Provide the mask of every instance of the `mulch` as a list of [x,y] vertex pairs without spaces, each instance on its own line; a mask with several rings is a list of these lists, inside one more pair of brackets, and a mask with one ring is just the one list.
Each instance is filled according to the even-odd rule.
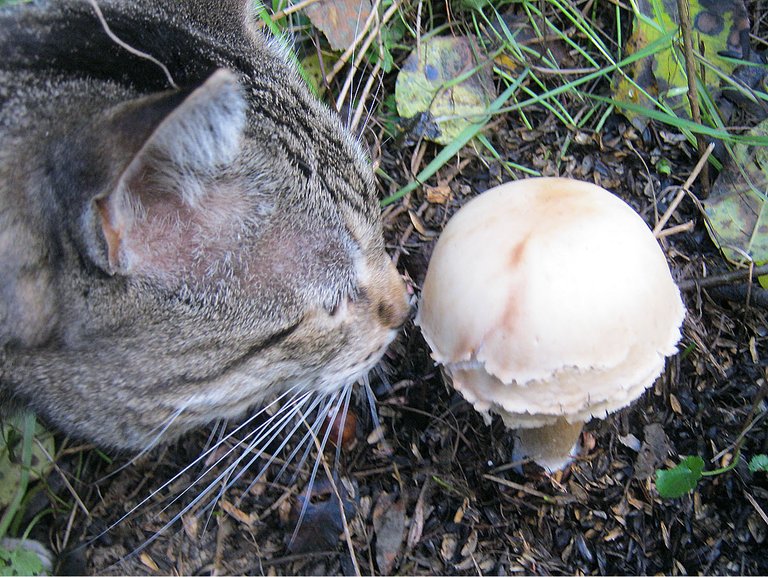
[[[197,479],[204,465],[193,467],[152,497],[127,519],[119,520],[198,456],[209,439],[205,431],[128,463],[124,457],[108,463],[99,453],[72,446],[59,465],[84,503],[75,506],[65,487],[58,492],[67,503],[55,503],[50,522],[37,526],[62,551],[63,570],[105,574],[547,574],[768,574],[768,480],[765,473],[750,473],[745,457],[730,472],[703,479],[691,494],[667,501],[659,497],[654,484],[655,469],[674,466],[682,455],[701,455],[710,470],[731,463],[738,445],[744,457],[768,452],[766,381],[768,326],[765,307],[748,299],[749,278],[730,279],[704,287],[696,281],[731,270],[709,238],[696,206],[684,199],[669,224],[693,223],[693,228],[664,238],[663,246],[688,308],[680,354],[670,359],[662,377],[633,406],[586,426],[582,439],[584,451],[567,470],[549,476],[530,462],[512,463],[512,435],[497,418],[489,425],[445,382],[417,328],[410,321],[371,379],[381,426],[377,428],[362,395],[350,407],[357,418],[354,446],[345,446],[337,462],[330,451],[331,481],[322,467],[308,496],[306,481],[316,460],[314,454],[295,475],[276,476],[282,464],[271,465],[258,484],[250,486],[263,458],[209,508],[205,499],[170,527],[164,525],[208,486]],[[599,134],[584,130],[575,135],[544,110],[530,112],[535,129],[524,129],[513,115],[499,117],[488,135],[502,159],[538,169],[543,175],[567,176],[600,184],[622,197],[652,225],[668,206],[696,163],[696,150],[651,124],[643,134],[617,116]],[[501,182],[526,176],[469,147],[428,183],[384,211],[389,249],[417,297],[435,241],[451,215],[472,197]],[[412,166],[423,166],[438,149],[417,139],[412,143],[381,141],[375,162],[401,185],[411,178]],[[671,172],[656,170],[659,157],[671,163]],[[382,197],[397,188],[382,184]],[[209,479],[224,468],[216,464]]]

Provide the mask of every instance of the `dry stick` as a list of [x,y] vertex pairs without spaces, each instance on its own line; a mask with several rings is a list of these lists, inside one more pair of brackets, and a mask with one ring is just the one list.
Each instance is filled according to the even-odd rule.
[[666,237],[685,232],[692,230],[695,226],[694,221],[687,221],[687,222],[677,225],[671,227],[659,232],[656,236],[657,239],[666,238]]
[[530,488],[525,485],[519,484],[509,480],[492,475],[484,474],[483,478],[499,484],[525,493],[543,499],[546,503],[567,504],[576,500],[575,498],[570,495],[549,495],[540,491]]
[[765,524],[768,525],[768,516],[751,494],[750,494],[745,491],[744,494],[750,503],[762,519]]
[[[678,11],[683,41],[684,55],[686,67],[686,73],[688,84],[688,98],[691,110],[691,115],[694,122],[701,125],[701,119],[697,89],[696,84],[696,72],[695,61],[693,51],[691,27],[690,6],[690,0],[678,0]],[[709,184],[708,173],[706,170],[702,175],[702,189],[704,193],[702,196],[707,197],[709,190]],[[703,156],[706,143],[704,136],[697,133],[696,137],[700,156]]]
[[319,1],[320,0],[303,0],[299,2],[275,13],[271,17],[272,21],[276,21],[301,10]]
[[357,47],[368,32],[374,20],[378,14],[378,10],[381,0],[377,0],[374,4],[369,15],[364,24],[360,32],[355,38],[351,46],[348,47],[342,54],[333,67],[330,73],[326,76],[325,81],[329,85],[333,79],[348,62]]
[[654,236],[658,238],[660,233],[675,211],[685,195],[689,192],[689,188],[701,171],[707,160],[714,148],[714,143],[710,143],[702,155],[688,178],[681,188],[677,195],[655,227],[653,231]]
[[360,47],[358,54],[354,60],[341,91],[336,101],[336,109],[340,110],[347,93],[350,89],[352,84],[355,71],[358,70],[367,50],[382,28],[394,15],[399,8],[399,2],[396,1],[384,14],[381,20],[374,29],[370,31],[365,41]]
[[161,62],[148,53],[139,50],[131,46],[114,34],[106,20],[100,8],[95,0],[88,0],[95,12],[100,23],[104,31],[113,42],[135,56],[148,60],[158,66],[164,73],[170,86],[175,89],[179,89],[174,81],[167,67]]
[[764,380],[754,398],[750,412],[745,420],[746,424],[734,442],[712,457],[711,462],[716,462],[722,458],[726,453],[732,450],[738,455],[742,445],[747,435],[754,427],[758,425],[766,415],[768,411],[764,409],[759,415],[758,410],[766,396],[768,396],[768,381]]
[[695,279],[689,279],[681,281],[678,285],[680,289],[684,291],[693,289],[698,287],[703,288],[709,288],[729,284],[738,281],[768,274],[768,265],[762,265],[753,268],[752,270],[748,269],[742,269],[726,273]]

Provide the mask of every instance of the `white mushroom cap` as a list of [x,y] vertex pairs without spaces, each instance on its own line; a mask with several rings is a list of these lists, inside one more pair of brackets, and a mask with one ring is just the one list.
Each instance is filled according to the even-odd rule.
[[505,184],[488,191],[467,203],[449,222],[434,249],[423,287],[417,320],[436,360],[447,368],[456,388],[480,411],[501,413],[507,426],[527,428],[553,424],[561,416],[572,423],[603,416],[629,404],[653,383],[664,367],[665,356],[675,353],[685,309],[661,248],[642,218],[622,200],[596,185],[564,178],[535,178]]

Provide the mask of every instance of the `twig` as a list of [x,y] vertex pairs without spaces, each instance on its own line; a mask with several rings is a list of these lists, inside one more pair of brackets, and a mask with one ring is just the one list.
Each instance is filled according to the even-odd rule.
[[683,198],[689,191],[690,186],[700,173],[708,158],[714,149],[715,143],[710,143],[700,158],[693,170],[673,201],[655,227],[653,231],[654,236],[658,237],[664,227],[674,213]]
[[[678,13],[683,40],[683,45],[686,68],[686,73],[688,84],[688,98],[691,110],[692,119],[696,124],[701,124],[701,119],[696,81],[696,72],[691,29],[690,4],[690,0],[678,0]],[[708,172],[705,166],[702,175],[702,189],[704,193],[702,196],[707,197],[709,190],[709,183]],[[704,153],[706,141],[703,135],[697,133],[696,137],[700,157],[704,156]]]
[[768,265],[762,265],[753,268],[750,274],[750,269],[743,269],[696,279],[687,279],[678,283],[679,288],[684,291],[696,288],[707,288],[725,285],[748,278],[751,276],[756,277],[762,276],[768,274]]
[[[355,573],[358,577],[362,575],[356,556],[355,550],[345,512],[344,507],[344,502],[333,475],[325,457],[323,450],[323,446],[312,428],[307,422],[303,414],[301,418],[312,434],[312,440],[318,453],[318,457],[327,476],[330,485],[338,502],[343,529],[343,532]],[[307,494],[307,500],[311,496]]]
[[97,0],[89,0],[104,31],[113,42],[135,56],[148,60],[159,67],[163,71],[170,86],[175,89],[179,88],[174,81],[168,68],[161,62],[150,54],[139,50],[131,46],[121,39],[112,31],[96,1]]
[[709,296],[721,300],[728,300],[741,303],[746,307],[754,305],[764,309],[768,309],[768,290],[758,287],[754,287],[751,282],[742,284],[722,286],[715,286],[708,289]]
[[735,441],[712,457],[712,462],[715,462],[728,452],[733,450],[736,454],[740,453],[741,447],[748,433],[761,422],[768,412],[764,409],[762,413],[757,414],[762,401],[768,394],[768,380],[764,380],[754,399],[750,412],[745,420],[746,424],[742,429]]
[[301,0],[300,2],[296,3],[274,13],[271,17],[272,21],[276,21],[301,10],[319,1],[320,0]]
[[657,239],[663,238],[692,230],[695,226],[693,221],[687,221],[689,222],[682,223],[663,230],[656,235]]
[[[395,14],[399,8],[399,1],[396,1],[384,14],[376,27],[371,30],[362,45],[350,68],[350,71],[347,77],[336,101],[336,109],[341,110],[343,103],[352,84],[355,72],[359,68],[362,61],[365,57],[366,52],[383,27]],[[341,63],[341,59],[334,67],[331,74],[331,78],[337,73],[337,67]],[[331,79],[326,79],[329,84]],[[377,14],[374,10],[371,14]]]
[[487,479],[510,488],[518,490],[533,496],[538,497],[549,503],[566,504],[574,501],[575,498],[569,495],[557,496],[547,495],[547,494],[520,484],[495,476],[484,473],[483,478]]
[[[377,18],[380,0],[377,0],[372,7],[371,11],[362,28],[355,38],[353,42],[342,54],[334,65],[330,73],[326,76],[325,81],[329,85],[333,79],[349,61],[355,50],[369,31],[373,22]],[[374,36],[376,31],[374,29]]]
[[745,496],[750,503],[755,509],[758,514],[762,519],[767,526],[768,524],[768,516],[753,497],[749,493],[745,492],[744,493]]

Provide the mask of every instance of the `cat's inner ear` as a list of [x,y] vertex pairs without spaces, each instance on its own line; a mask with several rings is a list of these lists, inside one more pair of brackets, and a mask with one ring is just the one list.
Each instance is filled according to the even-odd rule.
[[145,243],[178,241],[178,229],[184,227],[186,218],[196,220],[194,212],[211,203],[206,201],[214,176],[233,161],[239,152],[246,121],[246,104],[235,75],[225,70],[218,70],[199,86],[188,91],[152,96],[126,103],[111,120],[112,128],[123,142],[135,142],[135,149],[113,186],[92,201],[98,227],[103,235],[102,252],[97,259],[110,274],[132,272],[151,251]]

